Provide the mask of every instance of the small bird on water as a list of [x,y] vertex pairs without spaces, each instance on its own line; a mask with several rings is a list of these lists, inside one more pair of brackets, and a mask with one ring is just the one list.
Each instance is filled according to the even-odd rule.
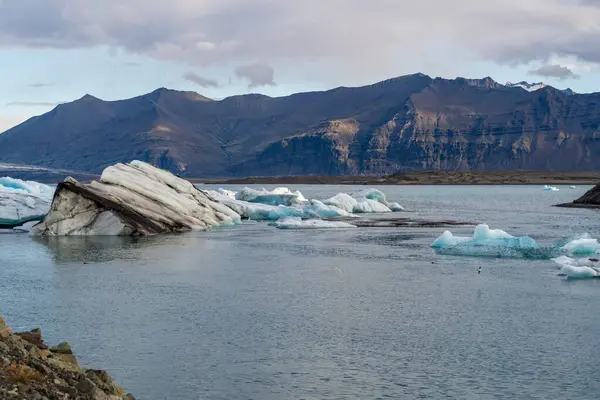
[[478,269],[478,274],[480,274],[482,269],[480,265]]

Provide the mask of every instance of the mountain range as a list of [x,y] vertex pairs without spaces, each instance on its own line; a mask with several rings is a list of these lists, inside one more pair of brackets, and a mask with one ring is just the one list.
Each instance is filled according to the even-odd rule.
[[107,165],[139,159],[188,177],[278,176],[287,175],[379,175],[418,170],[499,170],[600,171],[600,161],[593,154],[600,154],[600,93],[576,94],[545,85],[537,90],[527,90],[522,86],[501,85],[490,78],[476,79],[443,79],[415,73],[362,87],[341,87],[327,91],[302,93],[274,98],[257,94],[235,96],[216,101],[193,92],[182,92],[162,88],[138,97],[117,101],[105,101],[89,95],[72,102],[59,105],[48,113],[32,118],[0,135],[0,162],[33,165],[48,168],[98,173]]

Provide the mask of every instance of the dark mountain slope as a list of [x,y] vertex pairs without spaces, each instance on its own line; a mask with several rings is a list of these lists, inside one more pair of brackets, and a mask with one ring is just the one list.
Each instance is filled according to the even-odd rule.
[[89,96],[57,107],[49,113],[34,118],[0,135],[0,161],[98,173],[107,165],[139,159],[187,176],[292,175],[315,174],[325,175],[378,174],[424,169],[467,170],[507,169],[576,170],[600,170],[600,163],[592,155],[599,151],[600,95],[569,95],[550,87],[531,92],[498,84],[491,79],[472,80],[459,78],[454,80],[436,79],[418,73],[359,88],[339,88],[323,92],[302,93],[280,98],[257,95],[234,96],[220,101],[214,101],[194,93],[160,89],[145,95],[121,101],[105,101]]

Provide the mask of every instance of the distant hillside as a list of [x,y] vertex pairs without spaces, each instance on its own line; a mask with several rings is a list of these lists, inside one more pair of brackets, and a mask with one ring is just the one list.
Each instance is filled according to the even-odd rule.
[[256,95],[235,96],[216,102],[196,93],[160,89],[145,95],[121,101],[104,101],[88,95],[73,102],[60,105],[50,112],[27,121],[0,136],[0,162],[36,165],[51,168],[99,173],[106,165],[140,159],[189,177],[216,177],[298,175],[378,175],[418,170],[517,170],[600,171],[600,162],[592,154],[599,154],[600,94],[571,94],[546,86],[534,91],[502,85],[490,79],[433,79],[421,73],[397,78],[359,88],[339,88],[323,92],[302,93],[278,98]]

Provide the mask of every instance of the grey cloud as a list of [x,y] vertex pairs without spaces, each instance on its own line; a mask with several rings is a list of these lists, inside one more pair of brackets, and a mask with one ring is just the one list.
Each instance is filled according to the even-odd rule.
[[219,86],[218,82],[217,81],[206,78],[203,77],[193,72],[188,72],[183,75],[184,79],[188,81],[196,84],[204,88],[213,87],[215,88]]
[[64,102],[42,102],[16,101],[17,102],[12,102],[6,103],[6,106],[15,106],[34,107],[43,107],[56,106],[63,103]]
[[195,65],[241,65],[250,60],[261,60],[280,69],[280,64],[303,72],[301,64],[313,62],[320,66],[315,71],[317,78],[327,72],[333,76],[343,71],[353,71],[354,76],[371,75],[421,65],[431,65],[440,72],[452,70],[462,60],[484,60],[517,65],[537,61],[547,61],[553,56],[570,56],[584,61],[600,63],[599,29],[600,9],[596,0],[489,0],[477,2],[470,0],[421,0],[417,2],[390,0],[305,0],[301,1],[245,0],[127,0],[82,1],[78,0],[3,0],[0,6],[0,46],[14,46],[72,48],[86,46],[106,45],[159,59],[168,59]]
[[34,83],[27,85],[30,87],[35,88],[39,88],[51,86],[53,85],[53,83],[49,83],[37,82],[38,83]]
[[238,78],[247,79],[249,82],[248,88],[252,88],[264,86],[276,86],[274,79],[274,69],[269,65],[262,63],[255,63],[253,64],[243,65],[236,68],[235,73]]
[[556,78],[560,80],[565,80],[571,78],[576,79],[580,77],[577,75],[567,67],[555,64],[548,64],[540,67],[534,70],[529,71],[529,74],[534,75],[550,78]]

